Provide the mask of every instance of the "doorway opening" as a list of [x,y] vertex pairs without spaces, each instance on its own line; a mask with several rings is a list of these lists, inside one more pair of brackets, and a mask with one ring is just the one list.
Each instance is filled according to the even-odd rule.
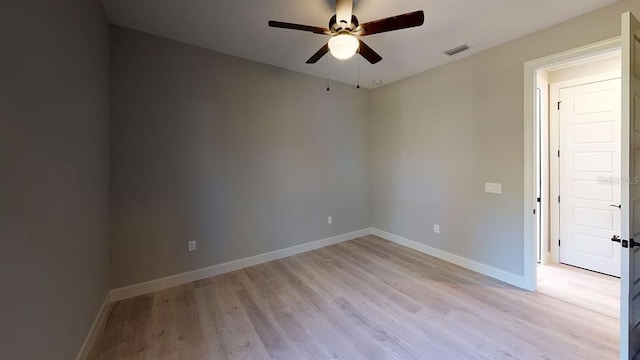
[[536,228],[537,291],[615,318],[619,317],[620,272],[621,264],[620,248],[610,241],[611,235],[620,233],[621,159],[621,49],[613,50],[566,61],[538,69],[535,94],[536,118],[535,140],[537,170],[536,195],[538,212]]
[[559,185],[557,182],[551,183],[549,170],[553,159],[552,148],[559,149],[557,144],[551,144],[552,139],[549,135],[551,109],[555,104],[550,104],[549,70],[557,71],[571,68],[575,65],[592,63],[598,59],[603,60],[611,57],[611,53],[621,49],[620,37],[610,39],[524,63],[524,117],[525,121],[524,134],[524,186],[525,190],[524,205],[524,270],[522,287],[532,291],[537,290],[537,268],[539,263],[545,264],[551,260],[554,251],[551,230],[551,218],[558,218],[550,213],[554,211],[552,195],[552,186]]
[[620,40],[616,38],[525,63],[525,119],[531,119],[525,128],[525,150],[530,156],[525,158],[525,188],[529,189],[531,198],[524,203],[530,218],[525,218],[525,287],[613,317],[619,318],[620,295],[620,261],[619,248],[611,245],[611,234],[619,233],[621,215],[619,211],[621,146],[620,142],[621,96],[620,84],[621,68]]

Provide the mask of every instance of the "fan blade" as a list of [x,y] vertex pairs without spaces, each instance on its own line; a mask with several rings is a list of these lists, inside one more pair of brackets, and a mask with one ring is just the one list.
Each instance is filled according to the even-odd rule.
[[306,61],[307,64],[311,64],[315,63],[319,60],[326,54],[330,51],[329,50],[328,43],[327,43],[320,49],[311,57]]
[[382,60],[382,57],[378,54],[361,40],[359,40],[359,48],[358,53],[364,58],[372,64],[374,64]]
[[341,28],[345,29],[350,25],[352,18],[353,0],[336,0],[336,19]]
[[318,34],[324,34],[329,35],[332,33],[329,29],[318,27],[298,24],[276,21],[269,21],[268,24],[271,27],[298,30],[312,32]]
[[420,10],[420,11],[413,12],[386,18],[370,22],[360,25],[356,31],[360,36],[364,36],[412,27],[421,26],[424,22],[424,12]]

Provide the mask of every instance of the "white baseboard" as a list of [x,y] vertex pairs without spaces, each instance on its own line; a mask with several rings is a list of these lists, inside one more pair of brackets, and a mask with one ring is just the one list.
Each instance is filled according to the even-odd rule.
[[98,335],[102,329],[103,329],[108,317],[108,311],[110,307],[111,300],[110,297],[110,293],[107,293],[104,301],[100,308],[84,341],[76,358],[76,360],[82,360],[86,359],[89,354],[89,352],[93,346]]
[[110,294],[112,303],[113,302],[180,285],[237,270],[301,253],[313,250],[360,237],[372,234],[372,228],[363,229],[295,246],[249,257],[207,267],[200,269],[145,282],[111,290]]
[[521,288],[525,288],[524,277],[435,248],[376,228],[363,229],[295,246],[224,263],[200,269],[111,290],[109,299],[113,302],[180,285],[267,262],[309,251],[372,234],[396,243],[444,260],[482,274],[505,282]]
[[432,247],[422,243],[399,236],[376,228],[372,228],[372,234],[398,244],[424,253],[454,264],[484,275],[497,279],[520,288],[526,289],[526,284],[524,276],[511,273],[482,263],[457,255]]

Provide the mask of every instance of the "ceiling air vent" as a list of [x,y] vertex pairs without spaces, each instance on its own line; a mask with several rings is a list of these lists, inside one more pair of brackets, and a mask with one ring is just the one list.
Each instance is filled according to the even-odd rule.
[[444,53],[450,56],[452,56],[459,53],[469,49],[469,46],[465,44],[463,44],[461,45],[446,51]]

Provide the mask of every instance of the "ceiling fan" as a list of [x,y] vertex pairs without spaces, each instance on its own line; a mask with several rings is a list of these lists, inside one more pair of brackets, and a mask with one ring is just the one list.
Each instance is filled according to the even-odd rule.
[[424,14],[422,10],[359,24],[357,17],[352,14],[353,6],[353,0],[336,0],[336,14],[331,17],[328,28],[319,27],[276,21],[269,21],[268,25],[272,27],[305,31],[332,36],[326,44],[305,62],[309,64],[315,63],[328,52],[338,59],[347,59],[358,53],[373,65],[382,60],[381,56],[363,42],[360,37],[407,28],[421,26],[424,22]]

